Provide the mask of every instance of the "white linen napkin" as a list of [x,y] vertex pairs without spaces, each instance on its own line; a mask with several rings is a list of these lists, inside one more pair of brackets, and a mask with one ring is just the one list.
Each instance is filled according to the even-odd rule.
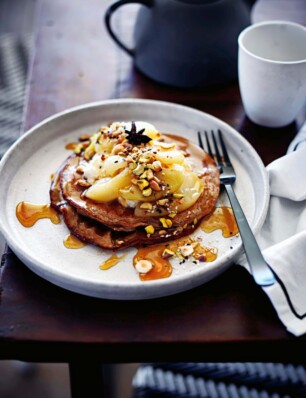
[[276,310],[279,317],[289,332],[297,336],[306,333],[306,144],[306,122],[289,147],[286,155],[272,162],[267,168],[269,176],[271,197],[268,214],[262,229],[257,237],[259,245],[263,251],[263,255],[274,272],[277,280],[274,285],[263,288]]

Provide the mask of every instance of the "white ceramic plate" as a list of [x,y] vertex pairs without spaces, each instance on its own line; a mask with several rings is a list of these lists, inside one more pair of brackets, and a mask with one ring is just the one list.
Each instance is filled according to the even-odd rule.
[[[23,262],[33,271],[47,280],[66,289],[86,295],[102,298],[132,300],[161,297],[184,291],[199,285],[215,277],[231,265],[242,251],[240,236],[224,239],[219,231],[208,234],[198,230],[196,234],[200,234],[207,246],[217,247],[219,251],[218,258],[214,262],[194,264],[188,261],[181,266],[177,260],[171,260],[174,270],[170,278],[146,282],[141,282],[132,264],[132,260],[136,250],[132,248],[121,251],[128,254],[124,260],[109,270],[103,271],[98,268],[113,253],[90,245],[75,250],[64,248],[63,241],[69,231],[63,222],[56,226],[47,219],[39,220],[32,228],[25,228],[18,221],[15,214],[16,205],[22,201],[41,204],[49,202],[49,193],[50,177],[69,153],[65,148],[65,144],[74,141],[83,133],[93,133],[102,125],[112,121],[137,120],[144,120],[153,124],[161,131],[184,136],[196,143],[196,131],[201,130],[222,129],[237,175],[235,190],[252,228],[256,233],[263,224],[267,211],[269,196],[269,188],[265,169],[258,155],[248,142],[235,130],[220,120],[202,112],[176,104],[149,100],[114,100],[83,105],[66,111],[49,118],[31,129],[14,144],[3,158],[0,164],[1,191],[0,196],[0,221],[1,229],[10,247]],[[227,197],[223,193],[218,201],[227,204]]]

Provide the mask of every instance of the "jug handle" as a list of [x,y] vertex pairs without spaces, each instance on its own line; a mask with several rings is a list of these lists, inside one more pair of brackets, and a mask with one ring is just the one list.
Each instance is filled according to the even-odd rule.
[[111,18],[114,12],[120,7],[127,4],[136,3],[149,7],[153,6],[153,0],[119,0],[110,5],[106,11],[105,16],[105,24],[108,32],[112,38],[117,44],[120,48],[121,48],[131,56],[135,56],[135,52],[134,49],[131,49],[124,45],[114,32],[111,27]]

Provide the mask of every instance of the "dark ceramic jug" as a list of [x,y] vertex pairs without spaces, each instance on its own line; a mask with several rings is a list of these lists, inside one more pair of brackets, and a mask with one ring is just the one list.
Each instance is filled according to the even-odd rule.
[[[240,32],[250,24],[250,9],[255,0],[117,0],[106,11],[105,20],[106,26],[110,35],[120,47],[132,56],[136,67],[147,76],[158,82],[177,87],[200,87],[227,82],[237,77],[237,60],[238,48],[237,39]],[[114,32],[111,26],[111,15],[121,6],[130,3],[138,3],[142,5],[137,15],[134,32],[135,45],[134,49],[129,49]]]

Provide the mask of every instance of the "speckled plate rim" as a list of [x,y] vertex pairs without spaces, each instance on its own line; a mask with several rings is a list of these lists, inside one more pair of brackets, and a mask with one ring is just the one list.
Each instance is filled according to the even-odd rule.
[[[131,99],[120,99],[95,102],[74,107],[54,115],[44,120],[32,128],[16,141],[14,145],[9,149],[0,162],[0,179],[4,181],[0,195],[0,209],[6,209],[7,199],[5,193],[9,189],[8,175],[12,177],[19,168],[18,158],[22,149],[26,143],[30,143],[40,139],[46,132],[49,126],[55,123],[60,126],[65,118],[72,119],[89,112],[107,108],[111,109],[121,107],[122,110],[127,109],[129,114],[137,109],[144,109],[154,116],[155,112],[160,111],[169,114],[170,119],[180,115],[188,115],[193,125],[193,119],[203,121],[197,125],[197,129],[204,128],[205,121],[212,125],[219,128],[229,136],[229,141],[233,147],[240,146],[253,166],[249,170],[257,180],[257,186],[255,190],[256,214],[250,224],[255,234],[259,231],[265,219],[269,203],[269,185],[266,170],[260,158],[252,146],[233,128],[219,119],[204,112],[186,106],[168,102],[153,100]],[[80,275],[65,274],[62,270],[54,266],[55,258],[51,267],[49,262],[38,261],[29,248],[22,247],[16,238],[8,219],[6,211],[1,210],[0,217],[0,228],[11,249],[32,271],[48,281],[66,289],[82,294],[102,298],[124,300],[132,300],[156,298],[174,294],[193,288],[210,280],[226,270],[241,255],[242,249],[241,243],[224,256],[216,267],[212,262],[204,270],[199,269],[189,273],[155,281],[136,283],[126,280],[109,282],[84,280]],[[191,127],[196,133],[195,126]]]

